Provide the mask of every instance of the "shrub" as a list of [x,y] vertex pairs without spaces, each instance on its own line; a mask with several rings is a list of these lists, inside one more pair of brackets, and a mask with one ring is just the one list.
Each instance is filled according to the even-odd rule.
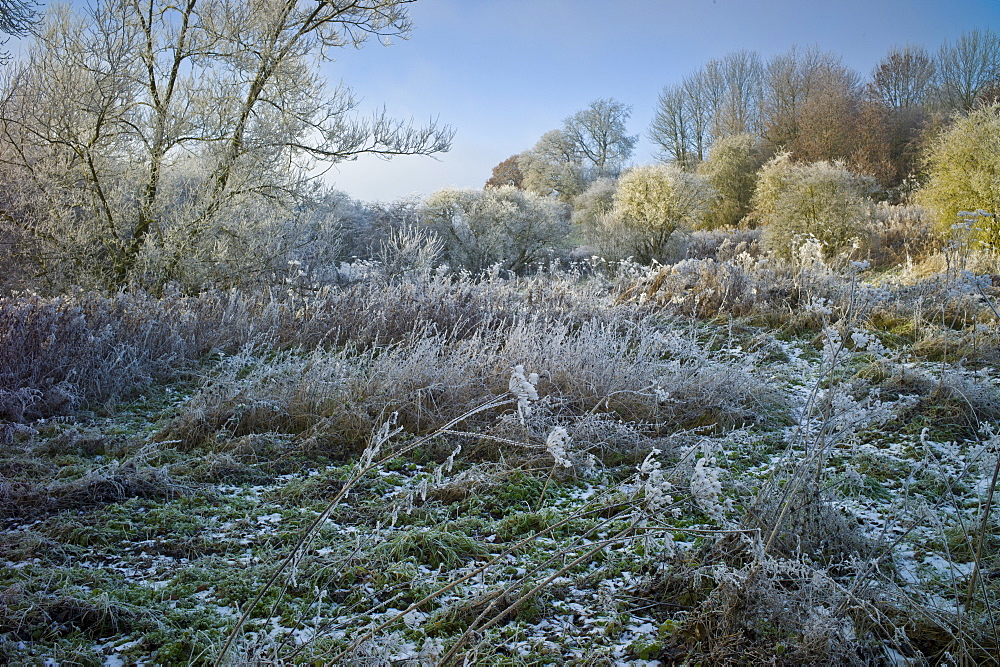
[[226,322],[226,310],[234,303],[218,292],[196,299],[174,295],[158,300],[143,294],[121,294],[111,297],[83,293],[49,299],[33,296],[0,298],[0,419],[22,420],[71,413],[77,408],[109,402],[137,393],[155,382],[173,379],[193,369],[195,361],[217,345],[252,335],[245,320]]
[[982,210],[995,217],[982,217],[980,223],[980,240],[995,248],[1000,247],[1000,227],[995,216],[1000,213],[1000,177],[997,172],[997,165],[1000,160],[1000,103],[975,109],[968,116],[957,118],[951,127],[940,134],[932,143],[925,156],[926,167],[929,177],[927,184],[918,192],[918,200],[932,212],[940,229],[946,230],[959,221],[959,212],[965,210]]
[[719,194],[704,222],[704,226],[714,228],[737,225],[752,211],[752,198],[756,184],[757,174],[764,161],[763,153],[756,139],[747,133],[720,138],[713,146],[707,160],[701,166],[700,171]]
[[[585,412],[599,409],[647,424],[699,425],[753,422],[780,411],[781,398],[766,384],[679,332],[662,332],[647,325],[619,318],[594,319],[572,327],[544,315],[507,324],[496,322],[465,339],[417,330],[398,344],[360,352],[349,347],[333,351],[318,349],[307,354],[295,349],[263,356],[249,349],[224,361],[204,388],[189,399],[183,410],[159,435],[195,447],[208,439],[276,432],[297,434],[305,446],[337,454],[352,453],[390,412],[398,413],[398,423],[412,433],[427,433],[459,414],[507,393],[512,359],[540,374],[539,392],[562,404]],[[486,425],[470,418],[469,429]],[[667,401],[657,387],[671,394]]]
[[446,256],[455,266],[478,272],[495,265],[507,270],[521,271],[542,258],[547,250],[562,243],[568,232],[566,208],[550,198],[540,196],[509,186],[480,190],[444,189],[430,196],[420,209],[420,217],[444,242]]
[[575,197],[573,201],[572,222],[575,227],[582,232],[589,241],[594,235],[594,230],[600,223],[600,219],[612,211],[614,204],[614,197],[617,187],[616,179],[606,178],[601,178],[596,180],[581,194]]
[[892,206],[881,203],[875,208],[873,222],[873,234],[870,258],[875,267],[893,267],[920,262],[940,249],[941,243],[940,235],[935,231],[925,208],[913,205],[900,205]]
[[621,176],[614,197],[612,211],[597,217],[591,233],[591,241],[607,259],[622,259],[630,256],[643,263],[663,259],[669,250],[675,230],[698,227],[716,196],[716,192],[703,177],[680,170],[674,166],[653,165],[633,168]]
[[396,282],[409,276],[425,276],[436,266],[445,246],[437,235],[424,228],[408,225],[390,230],[389,234],[380,242],[375,258],[385,278],[390,282]]
[[761,253],[760,245],[761,235],[761,229],[737,229],[723,230],[696,230],[685,238],[685,259],[713,259],[719,262],[726,262],[731,261],[745,253],[756,259]]
[[841,253],[851,246],[866,243],[867,237],[867,223],[870,217],[872,205],[870,197],[878,188],[873,178],[852,173],[841,163],[820,162],[801,164],[793,163],[789,153],[782,153],[770,160],[761,170],[753,199],[756,217],[766,226],[765,242],[769,249],[778,256],[790,258],[805,239],[813,237],[822,244],[824,256],[829,259]]

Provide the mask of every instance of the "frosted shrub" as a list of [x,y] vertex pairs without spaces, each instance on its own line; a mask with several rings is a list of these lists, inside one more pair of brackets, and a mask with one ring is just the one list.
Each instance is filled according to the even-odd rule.
[[852,173],[841,163],[819,162],[803,164],[794,163],[787,152],[776,156],[761,169],[754,197],[755,214],[765,226],[765,244],[776,255],[788,258],[796,251],[795,239],[808,235],[815,237],[823,246],[824,257],[828,259],[838,256],[857,243],[863,245],[868,243],[868,224],[873,206],[869,197],[877,190],[876,182],[870,177]]
[[599,178],[589,185],[585,191],[573,199],[572,223],[590,239],[601,217],[611,212],[614,204],[614,197],[617,187],[617,180],[610,178]]
[[698,227],[716,196],[716,192],[704,178],[671,166],[653,165],[633,168],[620,177],[610,213],[596,216],[587,240],[607,259],[622,259],[630,256],[642,263],[662,260],[669,249],[675,230]]
[[756,258],[761,254],[760,250],[761,229],[715,229],[713,230],[696,230],[684,238],[684,254],[687,259],[714,259],[720,262],[730,261],[744,254]]
[[921,261],[940,249],[941,241],[939,233],[935,230],[928,211],[921,206],[913,205],[903,205],[893,206],[880,202],[875,209],[873,246],[869,257],[877,267],[893,267],[901,265],[908,266]]
[[736,225],[749,214],[758,172],[764,160],[763,151],[756,138],[748,133],[719,138],[713,145],[707,160],[700,166],[699,170],[720,195],[713,205],[705,220],[706,226],[714,228]]
[[434,231],[412,225],[406,225],[401,227],[392,229],[380,243],[374,258],[388,281],[395,282],[407,277],[427,277],[437,264],[444,251],[444,244]]
[[725,262],[712,259],[689,259],[667,266],[637,282],[626,291],[626,295],[678,314],[707,318],[723,313],[744,317],[762,307],[771,307],[791,293],[791,282],[776,274],[765,262],[755,259],[745,251]]
[[442,239],[447,259],[455,266],[477,273],[491,267],[518,272],[543,258],[547,251],[561,245],[569,231],[567,208],[556,201],[509,186],[481,190],[446,189],[436,192],[425,201],[419,212],[421,220]]
[[1000,247],[1000,219],[994,216],[1000,212],[1000,182],[996,175],[996,166],[1000,156],[1000,103],[983,106],[956,120],[947,131],[941,133],[931,145],[925,157],[930,179],[917,195],[918,201],[932,212],[940,230],[946,233],[964,210],[982,209],[990,215],[983,218],[976,238],[994,248]]
[[31,295],[0,297],[0,417],[16,420],[72,413],[73,409],[105,403],[109,405],[156,382],[179,377],[193,367],[197,359],[212,349],[231,349],[253,334],[253,327],[241,321],[237,330],[228,329],[227,314],[227,296],[213,291],[194,299],[173,294],[157,300],[144,294],[121,293],[111,297],[82,292],[49,299]]

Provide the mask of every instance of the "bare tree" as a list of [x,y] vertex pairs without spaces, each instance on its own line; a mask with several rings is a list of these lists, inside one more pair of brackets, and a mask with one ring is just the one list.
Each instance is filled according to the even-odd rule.
[[367,119],[355,116],[357,102],[346,87],[329,91],[315,69],[317,60],[328,59],[335,48],[360,46],[369,38],[407,37],[411,27],[406,6],[414,0],[251,0],[99,0],[77,14],[65,7],[52,10],[23,64],[7,76],[0,101],[0,166],[30,194],[33,215],[25,215],[25,207],[8,207],[0,215],[43,241],[52,255],[76,251],[79,261],[99,268],[104,285],[170,281],[192,254],[208,258],[239,241],[240,229],[232,220],[233,211],[295,205],[320,167],[368,153],[384,156],[433,153],[449,149],[452,131],[433,122],[423,127],[391,119],[383,109]]
[[720,71],[724,85],[721,104],[718,108],[716,137],[730,136],[747,133],[755,133],[759,131],[759,120],[764,68],[759,56],[755,51],[742,50],[725,55],[720,64]]
[[1000,83],[1000,36],[990,30],[972,30],[960,36],[954,44],[947,42],[940,48],[937,59],[936,90],[938,101],[946,110],[966,112],[974,108],[984,95]]
[[701,158],[697,148],[695,123],[691,113],[691,97],[683,85],[666,86],[659,95],[656,109],[649,130],[649,138],[658,148],[657,157],[666,162],[670,162],[685,170],[689,170],[696,166]]
[[791,148],[798,159],[810,161],[831,160],[847,160],[853,153],[857,144],[857,119],[862,98],[859,75],[843,64],[838,56],[826,53],[818,66],[807,74],[810,80],[807,95],[803,102],[798,120],[800,131],[798,140]]
[[804,52],[793,46],[789,51],[771,58],[767,63],[764,84],[762,110],[763,136],[773,148],[790,148],[797,140],[800,133],[799,120],[802,108],[809,93],[811,80],[808,74],[818,58],[818,53],[813,50]]
[[711,134],[714,120],[721,104],[721,91],[713,87],[706,71],[702,69],[687,77],[683,80],[682,85],[686,99],[686,105],[689,121],[692,144],[691,149],[699,163],[706,159],[709,147],[715,138]]
[[802,51],[794,47],[787,52],[773,58],[768,62],[764,79],[761,134],[770,148],[792,151],[796,158],[808,160],[825,160],[847,158],[854,149],[853,128],[861,98],[858,74],[845,66],[839,56],[812,48]]
[[706,70],[702,69],[684,79],[680,85],[666,86],[661,92],[649,131],[649,139],[659,147],[657,158],[672,163],[685,170],[691,170],[704,160],[712,139],[709,133],[717,112]]
[[609,98],[595,100],[584,109],[565,119],[562,131],[563,135],[580,158],[592,171],[591,178],[610,176],[617,176],[630,158],[638,137],[627,135],[626,124],[631,114],[631,107]]
[[908,109],[924,105],[929,95],[935,72],[935,63],[924,47],[909,45],[891,49],[887,55],[881,59],[872,72],[871,79],[867,89],[869,98],[882,104],[891,109]]
[[918,139],[929,117],[928,111],[932,97],[936,68],[935,61],[922,46],[893,47],[873,69],[857,119],[857,147],[851,162],[866,173],[876,176],[885,188],[896,188],[918,169],[920,148]]

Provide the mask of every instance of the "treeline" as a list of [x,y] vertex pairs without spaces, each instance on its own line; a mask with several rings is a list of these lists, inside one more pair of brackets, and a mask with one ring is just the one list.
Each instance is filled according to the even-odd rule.
[[[875,177],[888,195],[898,198],[906,194],[904,184],[918,178],[922,169],[921,156],[928,137],[949,123],[954,116],[1000,100],[1000,36],[989,30],[970,30],[953,42],[946,42],[934,53],[915,45],[892,48],[866,77],[846,66],[840,56],[814,48],[794,48],[766,60],[754,51],[741,50],[710,61],[681,80],[663,87],[648,132],[660,160],[691,172],[708,159],[712,147],[722,139],[746,134],[754,138],[761,153],[767,156],[786,151],[798,162],[843,161],[855,171]],[[630,158],[637,138],[624,131],[630,108],[612,100],[600,100],[566,120],[562,128],[546,133],[534,147],[498,165],[489,185],[522,184],[529,189],[543,193],[547,186],[568,201],[596,178],[617,174]]]
[[788,151],[799,161],[843,160],[860,171],[876,177],[884,188],[896,188],[919,171],[920,136],[946,122],[949,117],[995,101],[1000,93],[1000,37],[990,31],[973,30],[941,46],[934,55],[922,46],[895,47],[888,52],[865,78],[844,64],[839,56],[813,48],[793,48],[766,61],[752,51],[739,51],[710,62],[680,82],[663,88],[649,134],[663,158],[690,169],[705,159],[711,146],[720,139],[739,134],[752,134],[767,152]]
[[991,31],[971,31],[932,54],[919,46],[892,49],[865,80],[832,54],[796,48],[766,61],[749,50],[728,54],[664,89],[649,133],[663,164],[628,169],[639,135],[629,133],[630,107],[613,99],[598,99],[540,138],[535,146],[497,165],[484,190],[442,190],[423,200],[367,205],[321,185],[323,168],[368,152],[383,156],[438,153],[449,149],[453,131],[447,126],[402,124],[381,113],[365,117],[347,88],[328,89],[315,67],[336,48],[409,33],[408,0],[365,0],[347,5],[298,1],[260,13],[235,0],[112,3],[102,0],[83,6],[52,5],[36,29],[24,55],[0,73],[0,290],[30,289],[54,294],[73,286],[99,290],[139,288],[154,292],[265,284],[315,285],[348,278],[367,263],[390,275],[427,270],[524,272],[541,263],[597,255],[611,261],[666,262],[679,257],[678,231],[737,227],[760,228],[769,252],[788,257],[802,243],[819,243],[828,258],[848,247],[858,256],[870,245],[875,201],[923,203],[946,231],[961,210],[982,210],[980,244],[1000,239],[992,214],[1000,211],[1000,189],[994,177],[999,159],[1000,38]]
[[909,205],[911,218],[933,217],[940,235],[946,235],[964,211],[976,212],[978,249],[991,250],[1000,240],[995,217],[1000,210],[1000,189],[993,175],[1000,164],[998,102],[1000,95],[1000,36],[990,30],[971,30],[932,53],[922,46],[893,47],[865,78],[845,65],[839,56],[812,48],[791,50],[767,60],[752,51],[738,51],[716,59],[662,90],[648,134],[661,165],[626,169],[639,136],[627,133],[631,108],[613,99],[600,99],[565,120],[562,127],[545,133],[533,147],[496,165],[485,189],[510,187],[563,202],[570,209],[577,239],[605,257],[662,260],[669,255],[677,229],[760,228],[771,252],[787,256],[796,244],[819,242],[828,258],[850,247],[860,256],[871,242],[875,205]]

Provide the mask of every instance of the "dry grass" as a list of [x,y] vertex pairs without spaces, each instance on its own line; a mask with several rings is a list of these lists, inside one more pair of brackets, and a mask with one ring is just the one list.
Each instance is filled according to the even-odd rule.
[[[389,414],[396,413],[401,426],[418,435],[435,429],[455,415],[506,392],[510,368],[519,363],[540,375],[539,388],[550,399],[554,419],[560,413],[584,415],[598,411],[612,413],[629,422],[645,424],[647,430],[738,425],[773,419],[781,412],[781,397],[746,370],[692,338],[690,332],[655,329],[629,320],[591,319],[575,327],[546,318],[532,318],[464,337],[414,331],[406,341],[381,348],[302,351],[298,349],[261,355],[251,347],[221,363],[206,386],[187,401],[180,413],[158,435],[159,440],[178,441],[189,447],[216,440],[274,431],[297,434],[304,448],[355,454],[376,425]],[[473,426],[484,426],[493,416],[485,415]]]
[[[210,292],[200,296],[12,297],[0,302],[0,314],[19,335],[2,338],[0,514],[19,529],[2,534],[0,557],[30,565],[4,576],[2,631],[19,638],[27,628],[47,628],[44,640],[25,638],[26,645],[50,646],[146,632],[150,645],[123,648],[131,658],[165,662],[218,657],[228,632],[229,660],[303,661],[396,660],[414,645],[438,662],[519,660],[571,660],[578,646],[593,663],[656,658],[668,663],[893,664],[900,656],[933,663],[951,655],[986,663],[996,645],[988,622],[996,597],[994,519],[982,492],[996,458],[986,426],[1000,418],[1000,401],[987,364],[997,350],[997,318],[973,282],[948,275],[912,284],[874,283],[821,265],[772,263],[756,251],[752,234],[692,237],[689,260],[640,274],[560,273],[475,281],[429,274],[368,279],[312,292]],[[177,575],[158,573],[162,594],[137,583],[128,603],[59,580],[95,576],[74,562],[127,539],[135,562],[187,559]],[[537,375],[538,399],[518,411],[509,378],[517,364]],[[930,553],[953,568],[947,576],[918,573],[917,551]],[[556,427],[566,430],[567,466],[545,444]],[[532,645],[523,635],[542,632],[540,618],[552,623],[552,646]],[[0,655],[11,662],[39,656],[0,642]],[[208,616],[198,640],[171,638]],[[852,335],[875,335],[886,349],[869,350]],[[172,616],[162,635],[147,610]],[[956,603],[954,613],[930,604],[943,595]],[[936,533],[920,522],[930,515],[944,516]],[[834,330],[844,342],[831,358],[829,340]],[[967,577],[970,562],[982,569],[977,583]],[[784,341],[759,325],[777,322]],[[556,627],[571,612],[577,627]],[[145,391],[153,400],[124,401]]]

